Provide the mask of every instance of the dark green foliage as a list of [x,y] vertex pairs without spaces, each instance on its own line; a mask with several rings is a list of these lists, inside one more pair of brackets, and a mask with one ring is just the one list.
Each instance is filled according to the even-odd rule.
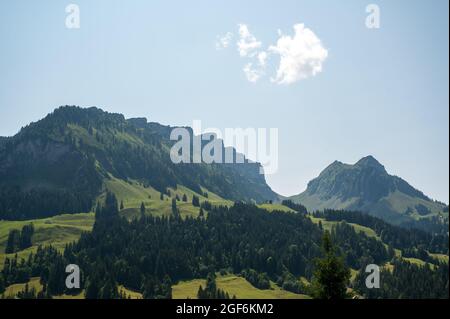
[[177,203],[175,198],[173,198],[172,201],[171,205],[172,211],[173,216],[178,216],[180,215],[179,211],[177,207]]
[[2,274],[0,274],[0,294],[1,294],[5,291],[6,285],[5,287],[5,282]]
[[375,238],[367,236],[363,233],[357,233],[353,227],[344,222],[342,222],[332,227],[331,234],[331,239],[334,244],[335,242],[335,248],[339,255],[344,257],[345,263],[349,266],[355,269],[360,269],[362,261],[366,262],[369,261],[376,264],[382,264],[390,260],[394,257],[394,250],[388,250],[383,243]]
[[345,221],[349,223],[355,223],[373,229],[383,242],[397,249],[405,249],[409,250],[414,249],[423,249],[431,252],[438,253],[448,254],[448,247],[449,240],[448,233],[448,227],[446,233],[433,234],[417,229],[406,229],[402,227],[392,225],[378,218],[367,215],[359,212],[335,210],[324,210],[326,211],[314,213],[316,217],[324,218],[329,221]]
[[209,201],[206,201],[202,202],[200,206],[205,210],[210,211],[212,209],[212,205]]
[[295,203],[291,200],[283,200],[282,203],[282,205],[286,206],[299,213],[303,213],[306,214],[308,213],[306,207],[298,203]]
[[[117,201],[116,196],[112,193],[107,191],[104,208],[99,203],[97,204],[96,213],[95,215],[96,221],[105,221],[111,220],[111,221],[117,218],[118,216],[119,210]],[[94,226],[95,227],[98,223],[95,223]]]
[[172,282],[169,276],[166,275],[161,282],[152,278],[146,280],[142,288],[143,294],[144,299],[172,299]]
[[[86,179],[86,184],[91,185],[88,187],[80,187],[80,189],[68,190],[61,187],[51,189],[38,188],[34,188],[30,190],[24,190],[19,186],[4,186],[0,185],[0,218],[10,220],[20,220],[36,218],[43,218],[56,215],[62,213],[72,213],[87,212],[91,210],[93,202],[95,198],[90,191],[91,188],[93,193],[97,194],[97,185],[99,191],[101,183],[100,180],[92,180]],[[72,180],[76,181],[76,178],[71,177],[67,177],[68,180]],[[89,175],[90,173],[78,171],[81,174]],[[66,179],[61,174],[61,179]],[[69,167],[66,171],[72,171]],[[58,172],[53,173],[58,175]]]
[[449,299],[449,267],[447,263],[438,265],[432,270],[428,265],[420,266],[404,261],[396,259],[393,263],[393,272],[383,268],[380,273],[380,289],[374,288],[370,289],[366,287],[365,282],[368,273],[365,273],[365,265],[359,272],[355,280],[354,289],[363,296],[367,298],[402,299]]
[[182,199],[183,202],[187,202],[188,199],[187,198],[186,194],[183,194]]
[[295,293],[302,294],[306,293],[306,290],[302,283],[290,273],[289,272],[285,272],[277,279],[277,284],[285,290],[288,291]]
[[347,291],[347,287],[349,284],[350,276],[350,272],[349,268],[345,266],[343,259],[337,255],[329,233],[325,232],[322,240],[323,252],[324,256],[315,262],[315,268],[311,291],[311,295],[316,299],[343,299],[348,297]]
[[17,293],[17,297],[20,299],[35,299],[37,298],[37,294],[35,288],[33,288],[29,289],[29,287],[28,283],[27,283],[22,291],[20,291]]
[[243,277],[255,287],[259,289],[270,289],[270,280],[266,273],[259,273],[256,271],[252,269],[247,269],[243,271],[242,270],[241,274]]
[[85,293],[85,299],[118,299],[121,297],[118,291],[117,284],[113,277],[109,276],[111,275],[105,271],[101,263],[98,268],[94,269],[92,273],[88,276]]
[[214,273],[210,273],[207,278],[205,290],[200,285],[197,295],[198,299],[230,299],[230,297],[228,293],[218,288],[217,287]]
[[32,237],[34,233],[34,228],[32,224],[23,226],[22,231],[16,230],[11,230],[9,233],[5,251],[8,254],[20,251],[32,246]]
[[30,225],[24,225],[21,232],[20,237],[19,249],[22,250],[32,246],[32,237],[34,233],[34,228],[33,224],[28,224]]
[[192,205],[195,207],[199,207],[200,205],[199,197],[195,195],[193,195],[192,201]]
[[[231,268],[237,273],[249,267],[259,272],[273,275],[285,267],[295,275],[307,275],[311,270],[306,261],[319,253],[314,241],[318,241],[321,235],[317,227],[306,217],[278,212],[269,213],[254,206],[241,204],[237,204],[232,208],[220,208],[210,213],[206,219],[185,219],[147,216],[143,222],[129,221],[118,218],[106,224],[101,219],[97,219],[93,233],[84,234],[74,248],[87,258],[79,263],[95,263],[99,258],[108,263],[104,268],[117,275],[118,282],[132,289],[140,290],[143,280],[162,280],[166,274],[175,281],[203,277],[213,269]],[[296,244],[297,249],[287,249],[291,244]],[[274,242],[272,238],[278,238],[280,242]],[[74,251],[74,255],[81,254]]]
[[13,253],[19,250],[18,247],[19,247],[20,237],[20,231],[15,229],[14,229],[9,232],[6,246],[5,251],[6,255],[7,254]]
[[141,217],[145,217],[146,208],[143,202],[142,202],[140,206],[140,211]]
[[65,268],[67,264],[64,263],[64,259],[58,256],[51,264],[48,269],[48,277],[45,282],[48,290],[51,295],[58,295],[63,294],[66,289],[65,283],[65,279],[67,275],[65,272]]
[[[40,276],[50,294],[71,293],[63,287],[65,280],[64,266],[70,263],[78,264],[86,276],[83,280],[86,285],[86,296],[90,298],[102,298],[106,296],[116,296],[114,287],[120,284],[144,293],[148,298],[168,298],[170,294],[167,277],[172,282],[187,279],[206,277],[208,273],[230,268],[234,273],[239,273],[245,269],[253,269],[259,273],[267,273],[266,279],[271,276],[275,277],[287,270],[298,276],[302,275],[307,276],[311,271],[307,261],[318,254],[318,248],[315,243],[321,238],[320,230],[305,216],[277,212],[269,213],[252,205],[238,204],[231,208],[221,207],[210,212],[207,217],[201,219],[147,216],[142,220],[128,221],[118,216],[114,195],[108,194],[104,206],[98,205],[95,224],[92,232],[83,234],[78,242],[67,246],[63,256],[51,248],[40,249],[28,262],[6,259],[4,273],[7,285],[18,282],[27,282],[31,276]],[[288,248],[296,244],[297,249]],[[278,238],[277,242],[272,238]]]

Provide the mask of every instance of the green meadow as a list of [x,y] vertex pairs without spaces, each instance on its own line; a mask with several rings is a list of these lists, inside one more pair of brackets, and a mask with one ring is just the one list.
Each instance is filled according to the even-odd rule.
[[[283,290],[271,281],[271,289],[263,290],[253,287],[247,280],[242,277],[231,275],[218,276],[216,279],[216,283],[218,288],[223,290],[228,293],[232,297],[234,296],[238,299],[308,299],[308,295],[297,294]],[[198,290],[201,285],[204,288],[206,284],[206,280],[202,279],[197,279],[193,280],[181,282],[172,287],[172,293],[173,299],[196,299]]]

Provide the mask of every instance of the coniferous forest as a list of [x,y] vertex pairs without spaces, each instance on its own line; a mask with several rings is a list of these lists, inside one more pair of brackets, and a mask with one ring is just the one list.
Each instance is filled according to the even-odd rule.
[[[180,281],[198,278],[209,278],[206,290],[198,290],[199,297],[228,298],[227,294],[214,287],[214,273],[221,272],[240,274],[254,286],[261,289],[267,289],[271,280],[287,290],[319,297],[327,293],[324,287],[315,287],[315,281],[328,275],[318,272],[318,264],[326,270],[326,263],[331,262],[343,266],[341,284],[349,288],[349,267],[359,270],[353,285],[353,294],[373,298],[448,298],[448,264],[437,262],[431,266],[418,267],[396,258],[393,247],[355,230],[345,222],[339,223],[328,232],[321,229],[321,225],[314,224],[306,215],[274,211],[270,213],[251,204],[236,203],[231,207],[215,207],[205,217],[183,218],[176,214],[169,217],[142,216],[127,220],[119,215],[119,205],[114,194],[108,193],[104,204],[97,204],[96,219],[92,232],[83,234],[77,242],[67,245],[62,254],[51,247],[40,248],[26,260],[7,259],[1,274],[1,288],[20,282],[26,282],[32,277],[39,277],[44,289],[33,298],[50,298],[55,295],[78,293],[65,287],[65,264],[77,264],[82,270],[82,280],[86,298],[122,298],[117,286],[122,285],[142,293],[144,298],[172,298],[172,285]],[[383,270],[383,288],[371,291],[364,287],[365,265],[373,263],[382,264],[391,260],[395,271]],[[314,283],[310,286],[304,285],[298,278],[305,277]],[[325,233],[327,237],[324,252],[322,238]],[[26,296],[30,297],[33,292],[25,291]],[[397,242],[401,243],[402,231]],[[331,261],[337,257],[340,261]]]

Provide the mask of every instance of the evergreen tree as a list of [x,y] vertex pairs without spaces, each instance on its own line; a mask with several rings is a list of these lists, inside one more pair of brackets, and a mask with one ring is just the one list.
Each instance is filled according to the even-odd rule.
[[4,275],[0,273],[0,294],[2,294],[5,290],[6,286],[5,288],[5,281],[3,276]]
[[177,206],[176,200],[174,197],[172,200],[172,213],[174,216],[178,216],[179,214],[179,212]]
[[197,298],[200,299],[206,299],[206,297],[202,286],[200,284],[197,294]]
[[323,236],[322,245],[324,257],[317,260],[311,290],[312,298],[319,299],[343,299],[349,297],[347,293],[347,287],[350,277],[350,270],[345,265],[342,258],[337,256],[330,237],[330,233],[326,231]]
[[20,239],[20,231],[15,229],[9,232],[6,246],[5,251],[6,254],[10,254],[16,252],[18,248]]
[[192,205],[195,207],[199,207],[200,205],[199,197],[195,195],[193,195],[192,201]]
[[112,214],[117,214],[119,210],[118,207],[117,199],[114,193],[110,192],[108,192],[106,197],[105,204],[105,209],[106,213]]
[[141,217],[145,217],[145,214],[146,210],[145,206],[143,202],[141,202],[140,211]]
[[32,237],[34,233],[34,228],[33,224],[30,224],[23,226],[20,236],[19,249],[20,250],[22,250],[28,248],[32,246]]
[[106,280],[102,288],[100,289],[99,294],[99,299],[115,299],[119,298],[119,295],[116,283],[111,278]]
[[95,276],[91,276],[88,282],[85,292],[85,298],[88,299],[99,299],[100,290],[99,283],[96,277]]

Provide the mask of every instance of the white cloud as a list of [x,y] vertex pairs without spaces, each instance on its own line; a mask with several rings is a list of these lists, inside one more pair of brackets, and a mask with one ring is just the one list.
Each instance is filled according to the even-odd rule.
[[312,30],[304,27],[304,24],[295,24],[294,29],[295,33],[293,37],[281,34],[275,46],[269,46],[269,52],[280,54],[280,63],[276,72],[276,77],[271,80],[278,84],[290,84],[309,77],[314,76],[322,71],[322,66],[328,55],[328,51],[323,46],[320,39],[316,36]]
[[[314,76],[322,71],[324,62],[328,56],[328,51],[323,46],[320,39],[309,28],[305,28],[304,24],[296,24],[293,26],[294,32],[294,36],[284,35],[281,30],[278,30],[278,39],[275,45],[270,45],[267,50],[261,49],[263,43],[257,40],[255,36],[250,32],[247,24],[238,24],[238,39],[236,46],[240,56],[248,60],[243,69],[247,79],[253,83],[257,81],[266,74],[266,70],[271,63],[269,63],[273,56],[280,56],[279,64],[276,68],[276,72],[275,76],[271,78],[272,82],[278,84],[291,84],[300,80]],[[216,47],[217,50],[225,49],[232,45],[233,33],[227,32],[224,36],[217,36]]]
[[245,74],[248,81],[254,83],[258,81],[263,74],[263,71],[260,69],[254,68],[252,63],[248,63],[244,66],[243,70]]
[[247,80],[253,83],[257,82],[265,73],[266,63],[268,56],[267,52],[263,51],[260,51],[255,57],[258,61],[257,66],[254,66],[252,62],[247,63],[244,67],[243,70],[246,76]]
[[250,32],[246,24],[239,24],[239,41],[237,42],[237,46],[239,53],[241,57],[245,57],[247,56],[251,57],[255,56],[256,53],[257,55],[257,50],[261,47],[262,43],[255,38]]
[[228,31],[225,35],[217,37],[216,45],[216,50],[219,50],[227,48],[231,43],[231,41],[233,37],[233,33],[229,32]]
[[263,51],[259,53],[257,57],[258,59],[259,64],[261,67],[265,67],[266,65],[266,63],[268,56],[267,52]]

